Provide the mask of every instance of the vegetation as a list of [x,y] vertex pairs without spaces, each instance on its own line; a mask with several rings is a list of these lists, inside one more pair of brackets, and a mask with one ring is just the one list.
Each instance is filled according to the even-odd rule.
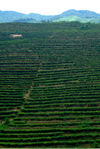
[[0,11],[0,23],[14,22],[31,23],[36,23],[49,22],[47,21],[52,22],[60,22],[64,21],[69,22],[78,21],[84,23],[89,22],[94,23],[92,22],[96,23],[100,23],[100,14],[97,13],[92,11],[85,10],[81,10],[77,11],[77,10],[72,9],[67,11],[66,11],[58,15],[42,15],[35,13],[25,14],[13,11]]
[[[77,22],[67,23],[61,22],[63,23],[44,23],[40,24],[38,23],[34,24],[16,23],[0,24],[0,148],[9,147],[72,147],[99,148],[100,146],[100,97],[100,24],[82,24]],[[10,34],[21,34],[22,38],[12,38]]]

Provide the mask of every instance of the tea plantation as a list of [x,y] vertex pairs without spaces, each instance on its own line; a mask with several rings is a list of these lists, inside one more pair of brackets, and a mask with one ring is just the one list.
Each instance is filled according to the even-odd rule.
[[[20,23],[14,23],[0,24],[0,148],[16,148],[14,147],[23,148],[39,147],[46,148],[63,148],[61,147],[70,148],[100,148],[100,24],[82,24],[77,22],[67,23],[61,22],[63,23],[38,23],[34,24]],[[16,35],[21,33],[21,37],[13,37],[12,34]]]

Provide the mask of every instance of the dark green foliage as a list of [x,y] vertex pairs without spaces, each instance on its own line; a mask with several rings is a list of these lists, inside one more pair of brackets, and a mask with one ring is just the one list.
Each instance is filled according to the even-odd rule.
[[[42,148],[49,147],[55,148],[70,147],[92,147],[96,148],[100,147],[100,122],[99,124],[100,116],[100,24],[83,24],[76,22],[70,23],[66,23],[50,23],[34,24],[16,23],[0,24],[0,147],[23,147],[44,147]],[[11,34],[22,34],[22,38],[15,38],[11,37]]]

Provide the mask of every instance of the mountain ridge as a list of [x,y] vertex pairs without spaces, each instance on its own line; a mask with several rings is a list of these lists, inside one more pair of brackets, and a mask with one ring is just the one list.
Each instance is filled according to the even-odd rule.
[[60,14],[56,15],[43,15],[36,13],[32,13],[26,14],[14,11],[0,11],[0,23],[15,22],[19,22],[34,23],[49,22],[47,21],[52,22],[58,22],[65,21],[69,22],[73,21],[77,21],[85,23],[89,22],[96,23],[100,23],[100,14],[93,11],[87,10],[79,10],[72,9],[65,11]]

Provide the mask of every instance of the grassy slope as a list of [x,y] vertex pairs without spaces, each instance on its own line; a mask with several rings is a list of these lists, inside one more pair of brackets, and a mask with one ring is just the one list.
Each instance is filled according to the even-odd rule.
[[92,22],[96,23],[99,23],[100,21],[100,19],[96,19],[90,18],[91,19],[87,18],[83,18],[76,16],[70,16],[66,17],[63,17],[54,21],[55,22],[62,22],[63,21],[68,22],[72,22],[77,21],[83,23],[87,23],[89,22],[94,23]]

